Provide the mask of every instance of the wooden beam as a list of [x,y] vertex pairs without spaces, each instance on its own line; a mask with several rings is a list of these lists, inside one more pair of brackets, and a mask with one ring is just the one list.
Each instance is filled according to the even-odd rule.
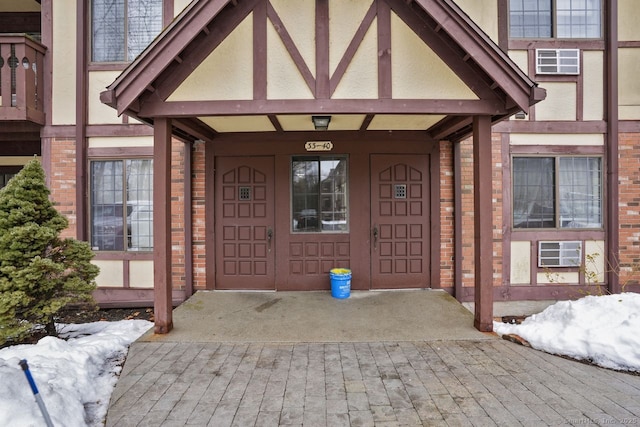
[[378,33],[377,37],[378,45],[378,98],[383,99],[389,99],[393,97],[392,88],[392,72],[391,29],[391,10],[388,3],[383,1],[377,1],[377,25]]
[[606,26],[607,30],[606,41],[605,65],[606,89],[606,118],[607,122],[606,167],[607,174],[606,185],[606,229],[607,233],[606,240],[606,257],[610,267],[607,268],[606,279],[611,293],[619,293],[623,290],[619,279],[619,231],[620,227],[619,190],[619,146],[618,83],[618,0],[607,2],[608,8],[606,12]]
[[436,140],[448,139],[450,135],[454,134],[461,129],[471,124],[473,118],[466,116],[448,116],[430,128],[428,132],[431,137]]
[[154,121],[154,146],[153,201],[154,205],[153,216],[153,223],[154,247],[153,251],[154,263],[154,306],[155,324],[154,333],[159,334],[166,334],[173,328],[172,315],[172,280],[171,276],[172,254],[171,221],[171,119],[157,118]]
[[84,0],[76,0],[76,37],[78,41],[75,52],[76,56],[76,75],[75,112],[76,127],[75,131],[76,179],[76,204],[75,208],[76,220],[76,239],[83,241],[88,241],[88,184],[86,174],[88,163],[87,151],[88,147],[88,140],[86,134],[88,103],[88,75],[87,68],[88,58],[87,37],[88,31],[87,26],[88,6]]
[[330,54],[329,19],[329,5],[328,0],[316,0],[316,22],[315,35],[316,51],[315,96],[317,98],[327,99],[330,98],[330,71],[329,66],[330,62],[329,58]]
[[277,115],[273,114],[269,115],[268,114],[268,118],[276,130],[276,131],[281,132],[283,132],[283,129],[277,117]]
[[473,152],[474,174],[474,260],[475,278],[475,314],[474,327],[483,332],[491,332],[493,328],[493,259],[492,248],[493,244],[492,201],[492,158],[491,135],[491,118],[487,116],[474,116],[473,123]]
[[228,116],[240,115],[297,114],[315,114],[325,111],[334,114],[429,114],[456,115],[460,116],[471,115],[495,115],[506,114],[499,101],[493,100],[416,99],[358,99],[270,100],[198,101],[174,101],[164,102],[157,99],[150,99],[143,104],[137,115],[140,119],[155,117]]
[[266,2],[261,2],[253,9],[253,100],[261,99],[262,100],[267,99],[267,9]]

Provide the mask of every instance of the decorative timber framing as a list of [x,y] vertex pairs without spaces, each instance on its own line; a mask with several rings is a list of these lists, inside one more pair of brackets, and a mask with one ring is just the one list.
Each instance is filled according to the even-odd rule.
[[[315,74],[310,70],[283,22],[269,0],[200,0],[192,2],[116,80],[101,95],[101,101],[117,111],[154,125],[154,206],[168,206],[170,198],[169,142],[172,135],[186,141],[210,142],[219,136],[218,131],[197,118],[203,116],[266,116],[277,132],[285,132],[276,116],[290,114],[357,114],[365,117],[358,130],[365,132],[376,114],[414,115],[435,114],[446,116],[437,123],[423,130],[426,139],[459,141],[473,133],[475,173],[474,187],[486,191],[477,191],[474,202],[476,238],[475,326],[482,331],[491,331],[493,313],[491,179],[491,127],[519,111],[525,111],[545,97],[545,91],[537,87],[479,27],[451,0],[373,0],[333,73],[329,66],[329,0],[316,0],[315,7]],[[196,68],[251,13],[253,13],[253,100],[168,101],[169,97]],[[391,15],[393,11],[468,87],[479,99],[395,99],[392,88]],[[154,209],[154,254],[156,333],[167,333],[172,329],[170,212],[165,209]],[[377,62],[378,92],[376,99],[331,99],[373,21],[377,20]],[[269,99],[267,95],[267,30],[269,23],[273,25],[291,59],[312,95],[313,99]],[[206,218],[212,218],[212,212],[206,212]]]

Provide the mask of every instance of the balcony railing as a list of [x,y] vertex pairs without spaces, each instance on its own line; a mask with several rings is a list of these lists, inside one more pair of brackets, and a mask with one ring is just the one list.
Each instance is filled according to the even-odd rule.
[[0,121],[27,121],[41,125],[45,125],[43,94],[44,96],[43,77],[44,73],[43,60],[46,50],[44,46],[24,34],[0,34]]

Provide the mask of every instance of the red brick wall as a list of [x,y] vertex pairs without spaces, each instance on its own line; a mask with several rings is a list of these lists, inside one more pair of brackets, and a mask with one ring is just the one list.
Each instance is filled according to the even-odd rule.
[[640,133],[619,134],[619,219],[620,227],[619,231],[620,273],[620,284],[640,284]]
[[461,142],[460,156],[461,181],[459,184],[462,197],[461,211],[462,223],[462,263],[461,267],[462,275],[462,287],[474,287],[474,265],[473,261],[474,253],[474,219],[473,180],[473,163],[472,140],[468,139]]
[[441,242],[440,282],[439,286],[442,288],[454,288],[455,273],[454,269],[455,263],[454,218],[454,193],[453,144],[445,141],[440,143],[439,159],[440,165],[440,222],[441,232],[440,236]]
[[193,232],[193,279],[194,289],[206,289],[206,270],[205,247],[205,148],[205,144],[198,144],[193,148],[192,155],[192,210]]
[[186,278],[185,247],[185,205],[184,207],[185,199],[184,195],[185,183],[185,149],[189,149],[189,144],[173,140],[172,145],[171,172],[171,210],[172,254],[172,283],[174,289],[184,289]]
[[[474,287],[474,236],[473,163],[472,140],[468,139],[460,142],[460,161],[461,183],[454,183],[453,155],[453,144],[446,142],[441,143],[440,147],[441,187],[441,241],[442,245],[441,254],[441,281],[443,287],[454,287],[454,253],[455,249],[454,238],[454,185],[458,185],[461,192],[462,244],[462,262],[461,266],[463,287]],[[503,246],[502,235],[503,220],[502,203],[503,199],[502,186],[503,177],[501,147],[501,135],[496,133],[492,137],[493,177],[492,175],[493,187],[492,199],[493,213],[493,283],[495,287],[501,285],[502,279],[502,250]]]
[[68,219],[69,223],[69,227],[61,233],[61,237],[65,238],[69,237],[76,238],[76,171],[75,140],[71,139],[54,139],[50,142],[51,152],[50,165],[43,165],[48,174],[47,180],[51,194],[51,198],[58,211]]
[[502,267],[503,263],[503,230],[504,226],[503,215],[503,170],[502,148],[501,144],[502,138],[502,134],[492,134],[492,159],[493,165],[492,182],[493,194],[492,199],[493,213],[492,211],[493,225],[493,282],[494,286],[498,286],[502,285],[503,277]]

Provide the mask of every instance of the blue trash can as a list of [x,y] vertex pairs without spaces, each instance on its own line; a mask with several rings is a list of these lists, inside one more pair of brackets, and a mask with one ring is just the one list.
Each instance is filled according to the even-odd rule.
[[351,279],[352,275],[350,269],[340,268],[335,268],[330,270],[331,289],[331,293],[332,297],[340,299],[344,299],[350,296],[351,283]]

